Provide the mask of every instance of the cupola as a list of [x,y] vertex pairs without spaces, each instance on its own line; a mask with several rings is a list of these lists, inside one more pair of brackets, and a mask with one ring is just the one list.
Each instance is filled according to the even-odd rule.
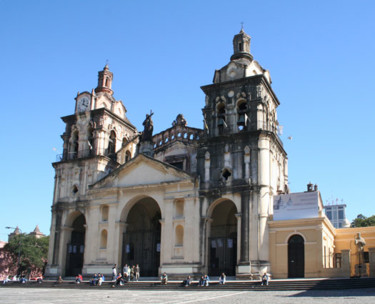
[[246,58],[252,60],[253,60],[253,56],[250,53],[250,43],[251,37],[245,33],[243,29],[241,29],[240,33],[234,36],[233,41],[233,46],[234,52],[232,56],[231,55],[231,60]]
[[112,84],[113,77],[113,73],[109,70],[108,64],[106,64],[103,70],[98,72],[98,85],[96,89],[95,90],[96,93],[103,92],[109,93],[111,96],[113,93],[113,92],[111,88]]

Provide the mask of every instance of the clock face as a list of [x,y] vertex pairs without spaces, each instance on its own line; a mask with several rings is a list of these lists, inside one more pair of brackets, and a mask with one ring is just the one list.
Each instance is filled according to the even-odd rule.
[[79,98],[77,106],[78,112],[83,112],[87,110],[89,106],[89,99],[86,97],[84,97],[80,99]]

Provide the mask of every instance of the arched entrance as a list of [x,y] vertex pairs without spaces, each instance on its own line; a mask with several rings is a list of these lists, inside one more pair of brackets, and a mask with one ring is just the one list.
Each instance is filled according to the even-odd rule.
[[66,268],[65,275],[68,276],[75,276],[78,274],[82,273],[83,262],[85,243],[85,229],[84,225],[86,224],[85,218],[83,214],[81,214],[74,220],[72,226],[72,230],[70,239],[70,243],[67,244],[66,264]]
[[138,201],[130,210],[127,217],[126,224],[127,224],[126,231],[123,235],[122,266],[126,264],[131,265],[139,264],[141,271],[141,276],[146,277],[153,277],[158,276],[158,271],[160,264],[160,253],[161,231],[161,226],[160,222],[161,216],[161,211],[156,201],[149,197],[147,197]]
[[288,277],[291,278],[297,278],[304,277],[304,239],[299,235],[294,235],[289,238],[288,243]]
[[237,220],[235,216],[237,209],[233,202],[228,200],[222,202],[215,206],[211,216],[212,220],[210,230],[210,235],[208,241],[208,267],[209,275],[214,276],[218,276],[223,272],[227,275],[231,276],[235,275],[235,270],[237,258]]

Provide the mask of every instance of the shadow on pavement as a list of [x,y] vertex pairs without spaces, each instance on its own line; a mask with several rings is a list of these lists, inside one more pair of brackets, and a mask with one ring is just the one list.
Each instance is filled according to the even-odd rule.
[[[364,288],[362,289],[356,289],[334,290],[309,290],[297,293],[296,294],[287,296],[288,297],[341,297],[350,298],[368,296],[368,297],[373,296],[375,296],[375,288]],[[374,301],[375,303],[375,298]]]

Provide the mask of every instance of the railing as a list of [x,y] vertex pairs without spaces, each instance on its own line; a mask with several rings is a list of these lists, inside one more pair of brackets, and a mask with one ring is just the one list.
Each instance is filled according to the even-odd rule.
[[177,126],[160,133],[153,136],[154,148],[158,148],[178,140],[179,141],[187,142],[196,141],[203,135],[203,130],[181,126]]
[[104,153],[95,153],[94,150],[90,149],[85,149],[87,150],[81,150],[77,153],[78,152],[67,152],[66,154],[62,154],[56,155],[56,160],[57,162],[70,160],[74,160],[78,158],[83,158],[92,156],[97,155],[107,156],[108,157],[115,161],[117,161],[117,153],[110,153],[112,154]]

